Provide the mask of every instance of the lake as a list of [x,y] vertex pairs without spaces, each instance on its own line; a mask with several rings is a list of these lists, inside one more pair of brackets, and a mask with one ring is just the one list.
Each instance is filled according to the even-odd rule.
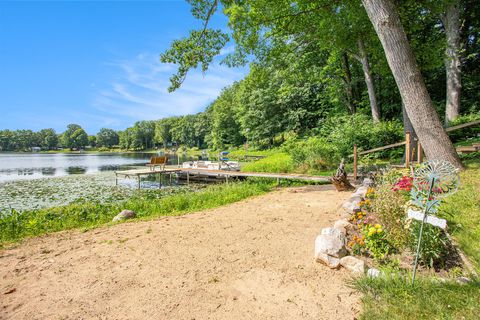
[[[97,173],[106,171],[123,170],[132,168],[136,166],[144,166],[154,154],[148,153],[65,153],[51,154],[29,153],[0,153],[0,183],[10,181],[35,179],[49,177],[58,177],[72,175]],[[169,155],[169,164],[177,165],[177,157],[174,155]],[[179,161],[189,160],[183,155]]]

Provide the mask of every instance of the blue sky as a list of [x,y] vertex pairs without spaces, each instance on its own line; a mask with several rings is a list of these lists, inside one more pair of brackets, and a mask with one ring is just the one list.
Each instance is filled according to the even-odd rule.
[[[198,70],[191,71],[181,90],[168,94],[169,79],[176,66],[159,63],[159,54],[169,47],[173,40],[186,35],[190,29],[199,27],[201,22],[191,17],[189,4],[182,0],[152,1],[0,1],[0,129],[32,129],[53,128],[61,133],[69,123],[78,123],[91,134],[95,134],[101,127],[124,129],[138,120],[147,120],[202,111],[218,94],[222,88],[244,77],[246,69],[230,69],[217,63],[204,75]],[[212,26],[226,30],[226,18],[218,13],[212,22]],[[232,45],[227,45],[224,54],[232,49]]]

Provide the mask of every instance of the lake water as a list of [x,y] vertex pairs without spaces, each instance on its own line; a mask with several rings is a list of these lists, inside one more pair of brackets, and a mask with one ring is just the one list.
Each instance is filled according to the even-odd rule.
[[[129,169],[136,166],[144,166],[154,154],[144,153],[101,153],[95,154],[87,153],[69,154],[65,153],[53,154],[17,153],[0,153],[0,183],[9,181],[35,179],[39,178],[65,176],[77,174],[87,174],[108,171]],[[177,164],[177,156],[169,155],[169,164]],[[181,157],[180,162],[187,160],[186,157]]]

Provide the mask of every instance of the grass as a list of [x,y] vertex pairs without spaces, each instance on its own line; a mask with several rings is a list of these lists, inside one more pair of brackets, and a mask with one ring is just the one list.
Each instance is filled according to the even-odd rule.
[[449,221],[450,231],[457,241],[459,246],[473,262],[480,274],[480,181],[480,162],[475,162],[467,164],[467,170],[461,173],[461,186],[458,192],[445,200],[441,207],[441,211]]
[[452,280],[444,282],[427,278],[419,278],[413,287],[410,283],[408,278],[399,277],[371,279],[366,277],[355,280],[354,286],[364,295],[362,299],[363,308],[360,319],[383,319],[387,320],[402,319],[477,319],[480,312],[480,283],[473,281],[466,284],[460,284]]
[[[372,279],[365,277],[355,280],[353,286],[365,295],[362,299],[363,309],[360,319],[477,319],[480,312],[480,284],[478,278],[466,284],[460,284],[453,280],[442,282],[429,277],[419,278],[414,287],[410,283],[409,279],[398,276]],[[448,219],[449,231],[458,242],[459,246],[472,261],[479,272],[480,264],[480,163],[476,160],[467,165],[467,170],[461,173],[461,186],[458,192],[443,201],[439,212]]]
[[245,172],[260,172],[283,173],[287,173],[294,172],[295,168],[292,157],[285,153],[276,153],[261,159],[253,162],[247,163],[242,166],[241,170]]
[[80,202],[58,207],[19,212],[14,210],[10,211],[0,211],[0,246],[32,236],[36,236],[52,232],[76,228],[84,228],[88,229],[109,223],[115,215],[124,209],[135,210],[138,219],[148,219],[160,216],[168,216],[185,214],[190,212],[217,207],[244,199],[253,196],[262,194],[272,190],[275,184],[271,181],[258,179],[244,182],[209,186],[197,192],[190,192],[180,188],[178,193],[163,197],[155,190],[147,191],[138,193],[126,201],[113,203]]

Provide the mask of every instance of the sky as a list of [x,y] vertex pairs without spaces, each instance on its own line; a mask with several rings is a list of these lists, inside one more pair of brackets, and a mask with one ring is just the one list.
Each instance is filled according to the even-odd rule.
[[[0,0],[0,129],[33,129],[53,128],[60,133],[71,123],[78,123],[90,134],[95,134],[102,126],[119,130],[131,126],[137,120],[152,120],[170,116],[200,112],[217,97],[223,87],[243,78],[247,72],[247,68],[229,68],[219,63],[221,56],[205,75],[199,70],[192,70],[181,88],[173,93],[168,93],[169,77],[177,70],[174,65],[161,63],[158,55],[168,48],[173,40],[187,35],[189,30],[199,28],[202,23],[191,16],[189,4],[182,0],[118,1],[8,1]],[[210,26],[227,31],[227,19],[218,12]],[[226,54],[233,49],[233,44],[227,44],[221,54]]]

